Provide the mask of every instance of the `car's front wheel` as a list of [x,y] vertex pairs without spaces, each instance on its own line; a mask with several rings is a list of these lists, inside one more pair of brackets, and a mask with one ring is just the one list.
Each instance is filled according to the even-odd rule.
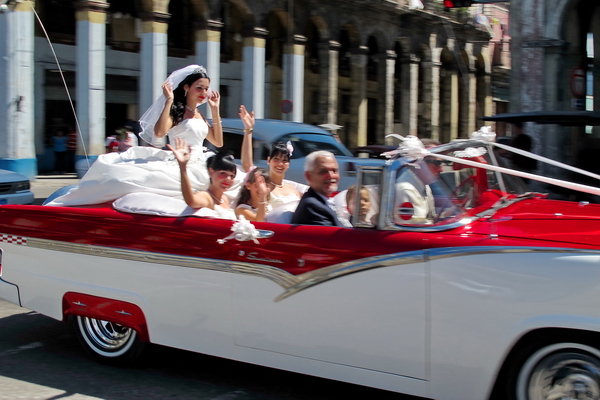
[[133,329],[113,322],[86,317],[77,316],[75,327],[79,340],[89,353],[93,355],[100,362],[111,364],[127,364],[137,359],[144,349],[145,343],[139,341],[136,331]]
[[517,400],[566,400],[575,399],[596,400],[600,399],[600,351],[593,347],[579,343],[558,343],[545,346],[532,353],[520,367],[514,387]]

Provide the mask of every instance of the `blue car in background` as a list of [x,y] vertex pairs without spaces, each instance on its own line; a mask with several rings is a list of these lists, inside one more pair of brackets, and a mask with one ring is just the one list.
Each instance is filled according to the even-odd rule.
[[[279,120],[263,119],[257,119],[253,132],[253,146],[254,164],[260,167],[268,168],[266,161],[273,143],[290,141],[294,148],[290,162],[290,166],[284,178],[301,183],[306,183],[304,172],[304,163],[306,155],[317,150],[327,150],[334,154],[339,164],[340,175],[339,190],[343,190],[356,183],[357,165],[379,166],[383,164],[384,160],[361,158],[354,157],[352,153],[340,142],[336,139],[332,133],[313,125]],[[223,118],[222,123],[224,135],[224,146],[219,149],[231,151],[239,164],[244,125],[239,118]]]
[[27,177],[18,173],[6,170],[0,169],[0,205],[7,204],[32,204],[34,201],[34,195],[30,188],[30,182]]

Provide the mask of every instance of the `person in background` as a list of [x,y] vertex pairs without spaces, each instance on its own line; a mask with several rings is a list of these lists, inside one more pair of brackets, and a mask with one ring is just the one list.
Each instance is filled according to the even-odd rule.
[[69,127],[68,131],[67,150],[67,162],[68,172],[75,172],[75,160],[78,141],[78,136],[77,132],[73,127]]
[[116,132],[115,134],[107,136],[105,140],[105,147],[106,153],[117,152],[118,152],[118,145],[119,141],[118,140]]
[[[512,136],[509,145],[515,148],[531,152],[533,145],[531,137],[523,132],[523,125],[520,121],[513,124]],[[532,158],[514,153],[510,153],[513,168],[525,172],[533,172],[537,167],[537,161]]]
[[60,128],[55,131],[53,138],[53,148],[55,156],[55,165],[54,167],[55,171],[61,174],[65,173],[67,170],[67,142],[68,138],[65,134],[64,129]]
[[127,150],[132,147],[138,146],[138,139],[136,135],[132,132],[124,127],[118,130],[118,150],[122,152]]
[[252,167],[248,172],[244,181],[244,185],[241,189],[239,198],[235,211],[237,216],[243,215],[249,221],[264,222],[267,214],[271,209],[268,199],[270,192],[268,185],[269,179],[269,173],[263,168]]

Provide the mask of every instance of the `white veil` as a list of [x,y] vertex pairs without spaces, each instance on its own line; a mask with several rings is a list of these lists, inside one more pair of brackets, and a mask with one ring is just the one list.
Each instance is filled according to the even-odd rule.
[[[140,136],[142,139],[150,144],[156,144],[158,139],[154,134],[154,127],[164,108],[166,102],[166,98],[162,92],[159,97],[155,101],[142,116],[139,121],[141,129]],[[195,70],[199,69],[206,74],[206,70],[203,66],[197,65],[190,65],[173,72],[169,75],[165,82],[169,82],[174,91],[178,86],[188,75],[192,74]],[[203,102],[197,104],[197,106],[206,102],[210,95],[210,91]]]

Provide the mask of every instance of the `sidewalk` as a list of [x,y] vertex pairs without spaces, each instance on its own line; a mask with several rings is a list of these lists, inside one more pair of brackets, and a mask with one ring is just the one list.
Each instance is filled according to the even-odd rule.
[[69,173],[65,174],[45,174],[36,176],[35,180],[31,180],[31,190],[35,195],[34,205],[41,205],[50,194],[65,186],[78,184],[79,180],[76,173]]

